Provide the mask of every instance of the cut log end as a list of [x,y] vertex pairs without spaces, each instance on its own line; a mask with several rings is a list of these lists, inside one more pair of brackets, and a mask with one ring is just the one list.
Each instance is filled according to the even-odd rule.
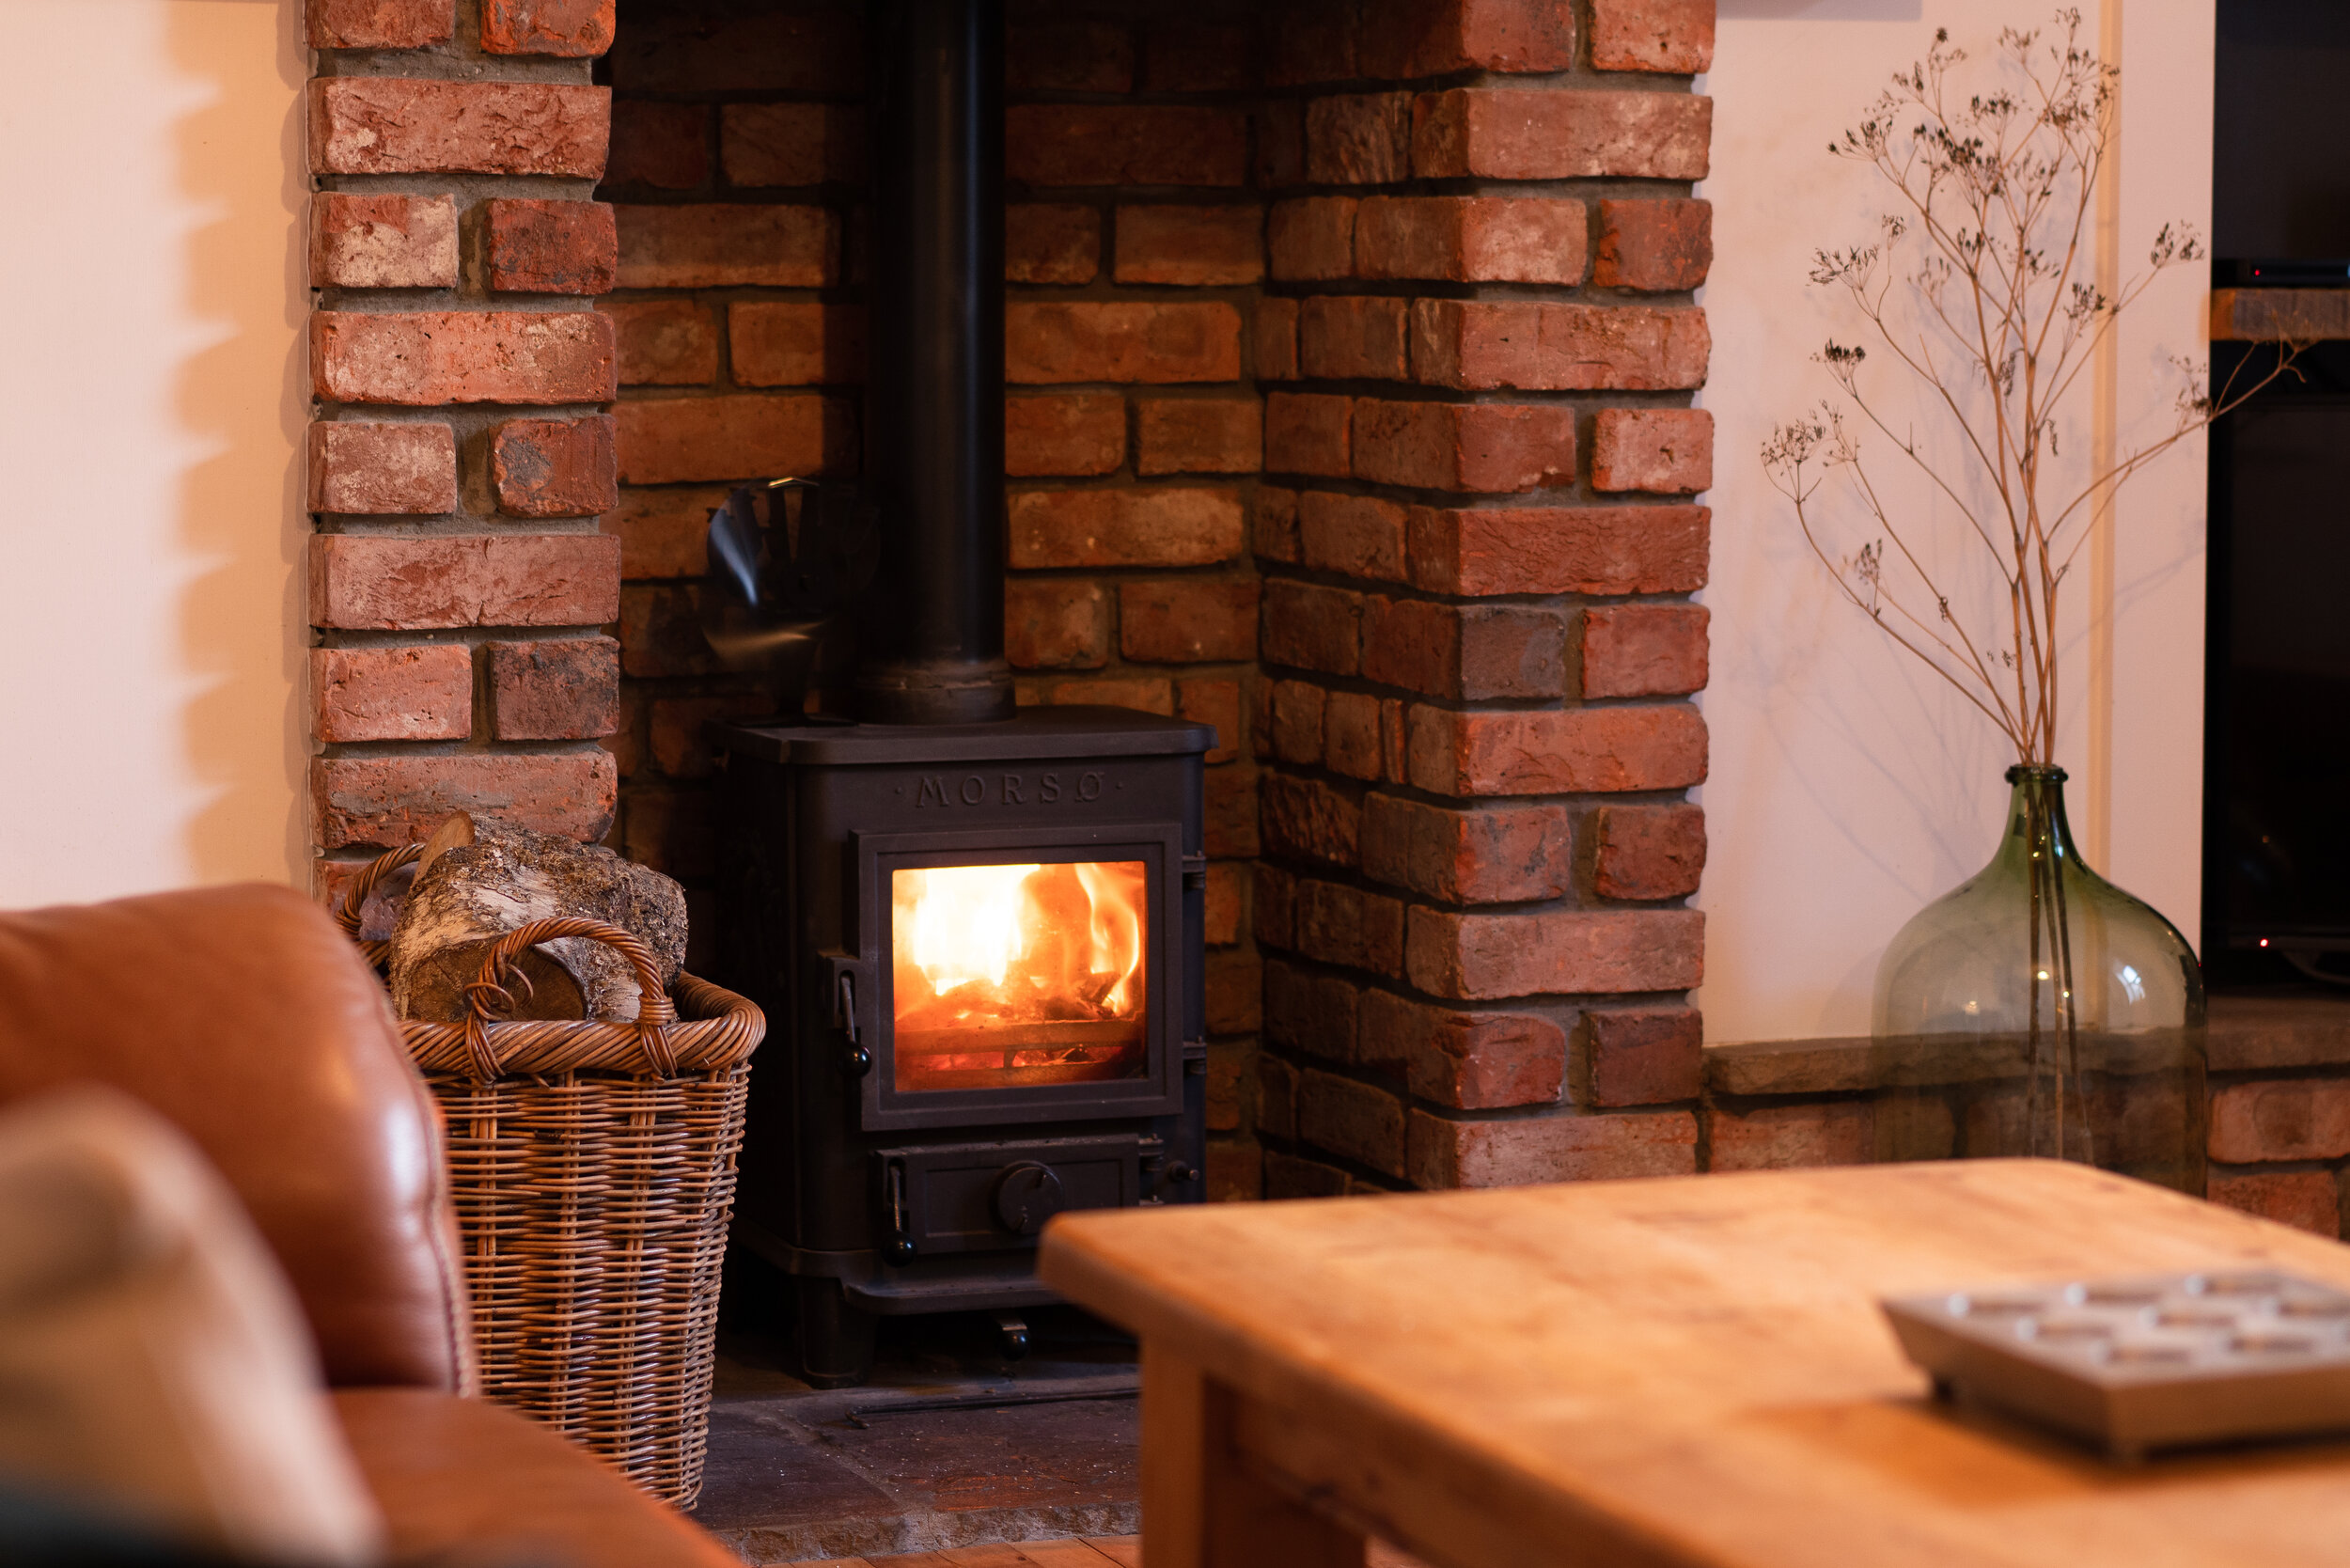
[[[683,891],[673,880],[603,849],[458,812],[437,827],[419,858],[418,872],[391,940],[391,980],[395,1007],[405,1018],[459,1021],[468,1013],[467,989],[478,980],[489,948],[499,936],[537,920],[579,917],[598,920],[630,932],[651,952],[666,986],[682,966],[687,930]],[[522,978],[504,986],[513,1004],[507,1018],[634,1020],[640,1011],[640,986],[634,969],[618,949],[590,938],[572,938],[539,945],[515,959]]]

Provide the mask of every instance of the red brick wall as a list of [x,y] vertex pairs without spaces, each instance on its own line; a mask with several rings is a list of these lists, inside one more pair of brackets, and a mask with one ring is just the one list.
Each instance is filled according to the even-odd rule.
[[332,891],[379,850],[409,841],[457,807],[596,839],[613,822],[615,760],[596,743],[615,728],[619,648],[603,631],[619,613],[619,549],[595,521],[614,505],[614,333],[591,300],[612,285],[616,236],[610,209],[588,199],[604,165],[608,94],[589,82],[588,57],[609,41],[613,6],[568,0],[491,0],[459,17],[452,0],[310,0],[306,24],[317,65],[308,105],[308,155],[317,188],[310,213],[311,356],[316,409],[308,444],[309,613],[316,634],[308,688],[317,753],[309,787],[321,889]]
[[702,735],[709,721],[773,712],[773,701],[757,678],[727,671],[713,659],[699,631],[697,598],[708,517],[735,482],[781,476],[855,476],[862,321],[853,208],[862,172],[861,44],[850,7],[810,8],[804,15],[625,0],[614,47],[598,73],[615,91],[611,161],[598,194],[615,205],[619,239],[616,288],[599,306],[615,329],[619,358],[619,507],[603,522],[621,546],[621,723],[611,743],[621,773],[620,850],[687,883],[696,928],[706,943],[717,914],[702,892],[714,869],[713,757]]
[[[2210,999],[2209,1070],[2203,1122],[2211,1201],[2330,1236],[2342,1235],[2350,1196],[2350,1001],[2313,996],[2222,994]],[[1948,1159],[1963,1145],[1980,1149],[1986,1130],[1976,1119],[1996,1105],[1981,1097],[1881,1085],[1882,1055],[1866,1037],[1741,1043],[1708,1051],[1702,1120],[1707,1170],[1728,1170],[1856,1165],[1885,1159]],[[2178,1129],[2158,1093],[2141,1092],[2113,1132],[2153,1161]]]
[[1210,1189],[1216,1196],[1252,1195],[1257,1182],[1242,1092],[1253,1063],[1261,973],[1246,935],[1248,862],[1258,850],[1255,776],[1245,718],[1254,689],[1259,585],[1246,550],[1246,515],[1262,459],[1262,409],[1250,371],[1251,307],[1265,276],[1263,202],[1251,168],[1256,7],[1155,3],[1110,6],[1037,5],[1015,8],[1010,38],[1008,142],[1012,289],[1008,306],[1010,535],[1007,637],[1023,703],[1115,703],[1214,724],[1220,737],[1207,773]]
[[[2210,1158],[2209,1195],[2215,1201],[2331,1236],[2341,1235],[2345,1184],[2350,1184],[2350,1079],[2339,1075],[2342,1055],[2338,1043],[2319,1061],[2295,1061],[2303,1071],[2291,1074],[2231,1072],[2218,1078],[2212,1090],[2207,1150]],[[2231,1066],[2215,1048],[2215,1066]]]
[[[1684,0],[1339,0],[1261,7],[1213,0],[1014,4],[1008,136],[1009,648],[1024,702],[1112,701],[1216,724],[1208,793],[1212,1188],[1224,1197],[1690,1168],[1700,918],[1684,906],[1703,861],[1703,824],[1682,792],[1703,776],[1704,611],[1685,602],[1705,572],[1710,429],[1687,395],[1704,377],[1706,211],[1686,195],[1704,166],[1709,106],[1687,90],[1710,46],[1711,5]],[[321,82],[319,547],[321,839],[332,868],[414,835],[451,805],[473,805],[611,841],[699,887],[715,855],[704,720],[764,707],[754,683],[709,663],[694,613],[705,518],[731,482],[782,473],[854,473],[861,361],[857,8],[811,0],[790,10],[662,0],[496,0],[461,19],[448,0],[313,0]]]

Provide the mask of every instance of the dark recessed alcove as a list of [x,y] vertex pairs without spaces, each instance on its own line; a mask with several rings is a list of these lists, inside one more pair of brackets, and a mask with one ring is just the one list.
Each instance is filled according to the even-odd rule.
[[[2210,471],[2202,948],[2208,978],[2218,987],[2311,982],[2311,969],[2350,971],[2350,741],[2342,719],[2350,702],[2350,343],[2325,340],[2307,347],[2295,368],[2213,427]],[[2297,0],[2221,0],[2217,9],[2213,236],[2216,282],[2340,290],[2350,285],[2350,104],[2339,88],[2350,68],[2350,9]],[[2213,385],[2264,374],[2274,350],[2258,343],[2214,343]]]

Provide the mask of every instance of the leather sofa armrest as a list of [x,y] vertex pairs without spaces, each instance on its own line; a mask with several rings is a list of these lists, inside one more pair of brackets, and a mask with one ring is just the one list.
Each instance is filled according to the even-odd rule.
[[332,1396],[355,1458],[384,1515],[395,1555],[425,1554],[462,1546],[476,1557],[483,1548],[572,1568],[740,1568],[739,1560],[712,1536],[671,1509],[642,1493],[592,1454],[510,1410],[483,1402],[412,1388],[337,1389]]

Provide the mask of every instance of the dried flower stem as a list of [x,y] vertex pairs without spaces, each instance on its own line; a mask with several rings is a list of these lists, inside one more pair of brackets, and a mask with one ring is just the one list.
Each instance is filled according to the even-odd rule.
[[[2077,277],[2114,124],[2116,71],[2081,45],[2079,11],[2059,10],[2054,34],[2002,29],[1998,56],[2005,85],[1960,99],[1950,72],[1967,57],[1938,29],[1933,46],[1829,150],[1875,169],[1898,197],[1878,243],[1814,254],[1813,282],[1844,290],[1885,349],[1932,393],[1960,437],[1961,471],[1947,474],[1923,453],[1914,433],[1896,433],[1859,383],[1867,350],[1830,342],[1817,357],[1861,420],[1893,444],[1961,515],[1992,557],[2006,589],[2007,612],[1995,635],[1970,633],[1878,494],[1841,405],[1825,400],[1810,417],[1778,427],[1761,453],[1771,482],[1791,499],[1806,540],[1848,600],[1999,726],[2025,764],[2053,763],[2059,691],[2057,601],[2097,507],[2155,459],[2290,369],[2302,345],[2279,342],[2274,364],[2240,388],[2242,366],[2216,394],[2205,391],[2201,369],[2183,361],[2177,421],[2169,432],[2096,471],[2076,494],[2044,494],[2044,459],[2060,456],[2059,409],[2115,321],[2165,270],[2202,259],[2201,243],[2183,225],[2165,226],[2152,243],[2148,269],[2111,296]],[[1841,560],[1821,541],[1819,485],[1840,468],[1879,538]],[[1897,283],[1918,307],[1914,322],[1889,308]],[[1901,571],[1888,586],[1887,541]]]

